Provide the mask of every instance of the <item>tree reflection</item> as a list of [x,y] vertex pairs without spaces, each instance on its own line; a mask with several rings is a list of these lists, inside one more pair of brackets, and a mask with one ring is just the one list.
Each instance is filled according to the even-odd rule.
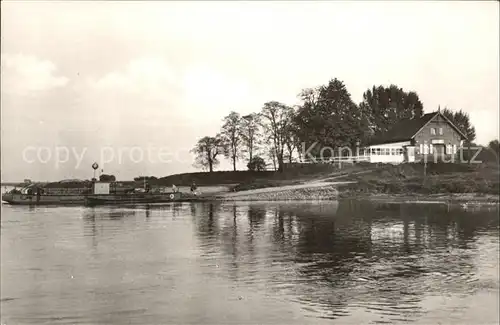
[[255,236],[264,223],[266,216],[266,210],[264,207],[254,206],[256,205],[248,205],[247,215],[248,223],[249,227],[248,236],[249,245],[251,245],[251,252],[253,253],[254,244],[254,240]]
[[95,248],[97,247],[97,236],[96,219],[95,208],[91,208],[91,210],[86,212],[83,216],[84,224],[84,236],[88,236],[92,238],[92,247]]
[[84,229],[84,236],[92,237],[92,246],[95,247],[97,246],[97,239],[99,235],[98,226],[99,224],[99,229],[106,229],[105,224],[108,220],[114,222],[123,220],[127,217],[132,217],[136,215],[137,211],[136,209],[109,208],[103,209],[93,207],[91,208],[86,208],[83,213]]
[[136,215],[137,211],[136,209],[128,209],[118,208],[112,207],[104,209],[99,209],[92,207],[93,208],[88,208],[84,210],[84,216],[83,214],[84,219],[86,218],[90,218],[94,220],[100,219],[103,220],[107,219],[112,220],[120,220],[126,217],[131,217]]
[[256,231],[264,223],[266,216],[266,211],[265,207],[253,205],[250,204],[248,207],[248,213],[247,211],[248,220],[250,227],[251,231]]
[[[237,211],[236,205],[232,205],[232,223],[229,227],[231,231],[222,233],[229,235],[223,237],[224,239],[223,243],[227,243],[227,245],[224,245],[226,252],[230,254],[232,258],[231,265],[232,267],[230,268],[233,279],[238,279],[238,271],[239,267],[238,258],[238,249],[239,251],[238,242]],[[244,247],[241,248],[244,249]]]
[[197,229],[197,233],[202,240],[206,240],[211,241],[218,235],[220,231],[218,225],[218,212],[220,208],[220,204],[216,203],[203,203],[199,202],[195,203],[194,202],[190,204],[190,209],[192,214],[193,220],[195,224]]
[[227,205],[192,203],[191,209],[202,249],[216,253],[219,260],[226,261],[226,273],[232,280],[265,281],[269,290],[281,290],[282,285],[289,285],[294,289],[285,292],[311,304],[317,304],[333,317],[340,315],[347,306],[355,302],[359,304],[382,301],[391,308],[406,305],[397,312],[411,318],[421,312],[419,302],[427,292],[442,289],[441,276],[437,280],[433,274],[456,274],[469,277],[468,272],[472,272],[474,263],[470,255],[462,251],[460,257],[449,252],[455,249],[464,249],[474,242],[480,232],[498,228],[498,218],[495,213],[475,213],[436,205],[386,204],[346,200],[341,202],[301,204],[256,203]]

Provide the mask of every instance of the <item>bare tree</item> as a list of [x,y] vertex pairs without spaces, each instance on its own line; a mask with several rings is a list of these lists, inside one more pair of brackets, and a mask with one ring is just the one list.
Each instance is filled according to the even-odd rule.
[[225,149],[224,154],[227,158],[231,159],[233,166],[233,170],[236,171],[236,161],[240,158],[241,152],[242,137],[241,139],[242,131],[241,116],[236,112],[233,111],[223,119],[224,123],[222,127],[221,135],[225,144]]
[[268,149],[267,154],[268,157],[271,161],[273,166],[273,170],[275,171],[277,170],[277,166],[276,151],[273,145],[270,145]]
[[276,101],[272,101],[264,104],[261,114],[264,120],[262,124],[269,135],[274,149],[279,171],[283,171],[284,157],[284,151],[286,144],[287,133],[289,129],[289,125],[293,122],[291,118],[293,111],[291,107]]
[[261,120],[260,115],[256,113],[253,113],[242,117],[241,124],[241,137],[243,145],[245,150],[248,155],[248,162],[251,163],[255,152],[258,148],[259,138],[260,134],[259,133],[260,122]]
[[285,130],[284,144],[287,150],[287,156],[290,164],[293,162],[293,156],[295,151],[299,152],[298,153],[300,159],[301,154],[299,149],[300,147],[299,131],[298,126],[295,122],[296,118],[296,114],[294,110],[291,110],[288,115],[289,121]]
[[225,151],[224,143],[219,133],[216,137],[212,137],[206,136],[199,140],[195,146],[195,147],[190,151],[196,155],[195,160],[194,166],[198,168],[208,168],[209,172],[213,172],[214,167],[216,167],[219,163],[218,156]]

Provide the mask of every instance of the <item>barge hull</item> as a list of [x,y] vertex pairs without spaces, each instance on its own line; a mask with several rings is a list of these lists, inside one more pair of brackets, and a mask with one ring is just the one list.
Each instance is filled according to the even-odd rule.
[[118,195],[90,195],[85,198],[85,205],[93,206],[100,205],[122,205],[145,204],[164,203],[175,202],[190,201],[191,199],[187,197],[184,197],[181,193],[177,192],[178,193],[162,194],[140,194]]
[[58,205],[56,204],[65,205],[80,205],[84,204],[85,200],[85,195],[44,195],[36,196],[38,195],[19,194],[7,193],[2,195],[2,201],[12,205]]

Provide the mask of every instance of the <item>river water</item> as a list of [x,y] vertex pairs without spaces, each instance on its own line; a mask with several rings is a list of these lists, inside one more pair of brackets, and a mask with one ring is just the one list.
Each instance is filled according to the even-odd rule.
[[384,205],[367,202],[342,201],[329,203],[236,203],[224,204],[192,203],[130,208],[106,207],[30,207],[1,205],[1,324],[374,324],[378,323],[449,324],[497,324],[499,316],[499,232],[498,211],[484,209],[477,211],[434,205]]

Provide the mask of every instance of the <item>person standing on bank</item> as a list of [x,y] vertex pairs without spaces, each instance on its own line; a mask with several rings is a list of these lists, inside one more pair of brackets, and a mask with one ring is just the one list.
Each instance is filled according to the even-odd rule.
[[193,180],[191,187],[191,192],[194,194],[196,194],[196,190],[197,188],[195,183]]

